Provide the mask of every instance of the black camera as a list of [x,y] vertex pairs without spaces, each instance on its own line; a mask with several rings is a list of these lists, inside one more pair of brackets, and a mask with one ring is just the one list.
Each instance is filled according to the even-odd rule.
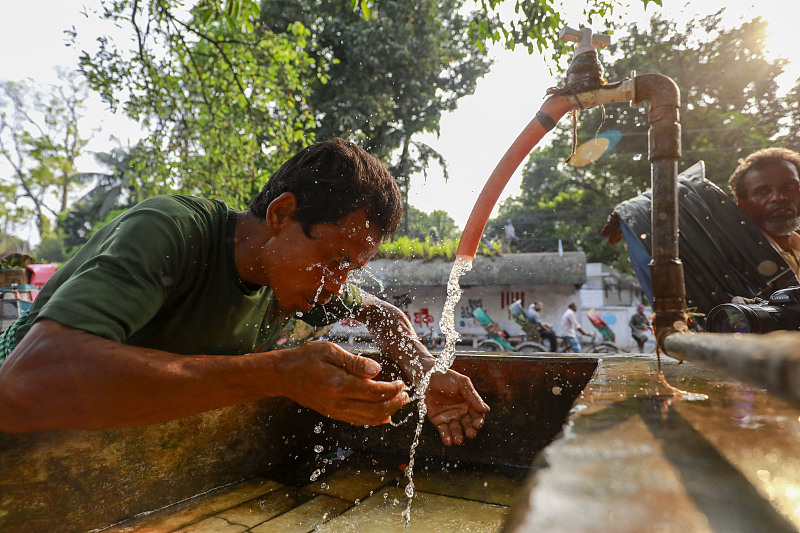
[[800,285],[775,291],[766,302],[762,300],[754,304],[741,304],[727,303],[716,306],[709,312],[706,324],[706,329],[711,332],[720,333],[764,333],[777,330],[798,330],[800,326]]

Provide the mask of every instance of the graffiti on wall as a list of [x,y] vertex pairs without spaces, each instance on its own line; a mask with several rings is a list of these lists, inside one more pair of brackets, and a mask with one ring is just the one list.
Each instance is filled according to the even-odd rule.
[[422,308],[421,310],[414,313],[413,323],[419,325],[423,331],[432,330],[431,324],[433,324],[436,318],[429,312],[429,308]]
[[459,324],[462,328],[466,326],[467,320],[473,320],[473,313],[476,308],[483,307],[483,302],[481,298],[475,299],[469,299],[466,306],[460,306],[460,320]]
[[501,299],[500,307],[503,309],[510,306],[514,301],[520,300],[521,306],[525,307],[525,291],[501,291],[500,295]]

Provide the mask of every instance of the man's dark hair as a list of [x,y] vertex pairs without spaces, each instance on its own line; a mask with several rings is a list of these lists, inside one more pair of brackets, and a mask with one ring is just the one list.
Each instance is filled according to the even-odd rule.
[[368,220],[377,224],[384,238],[391,236],[396,232],[402,215],[402,205],[400,192],[395,180],[379,160],[358,146],[340,138],[333,138],[306,147],[288,160],[275,172],[249,207],[249,211],[258,218],[265,218],[269,204],[283,193],[293,193],[297,200],[297,208],[293,217],[300,223],[305,234],[309,236],[312,225],[322,223],[336,223],[351,212],[365,207]]
[[756,151],[745,158],[740,160],[739,164],[732,174],[729,179],[729,187],[738,200],[746,198],[745,175],[751,170],[757,170],[776,163],[786,161],[795,166],[800,176],[800,154],[794,151],[788,149],[777,147],[771,147]]

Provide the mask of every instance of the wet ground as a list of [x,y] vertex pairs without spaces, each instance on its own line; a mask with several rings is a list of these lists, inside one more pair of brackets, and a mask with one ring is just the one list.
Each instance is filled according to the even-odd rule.
[[219,489],[103,531],[113,532],[252,533],[304,533],[314,531],[322,533],[417,532],[467,532],[486,533],[499,531],[514,495],[524,483],[524,471],[496,472],[489,468],[464,468],[442,465],[431,465],[418,471],[415,477],[416,492],[413,502],[409,526],[405,530],[402,514],[408,502],[402,488],[405,484],[400,461],[362,453],[350,456],[339,469],[312,482],[296,480],[254,479]]

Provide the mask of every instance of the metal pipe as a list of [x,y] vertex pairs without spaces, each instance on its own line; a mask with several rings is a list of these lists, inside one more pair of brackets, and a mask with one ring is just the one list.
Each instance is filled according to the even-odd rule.
[[800,403],[800,332],[779,331],[762,335],[746,334],[685,333],[665,336],[663,344],[668,354],[673,357],[726,373],[737,379],[765,389],[770,393],[796,404]]
[[652,198],[651,226],[652,230],[651,275],[653,286],[653,309],[656,314],[653,323],[658,344],[662,348],[664,338],[671,333],[688,330],[683,270],[678,251],[678,226],[677,167],[681,154],[681,128],[679,118],[679,89],[673,80],[660,74],[646,74],[635,77],[634,103],[649,101],[649,160],[651,164]]
[[630,101],[634,104],[644,101],[649,101],[649,157],[653,192],[652,217],[653,251],[650,265],[653,283],[653,308],[656,314],[653,323],[659,348],[663,346],[664,337],[676,331],[686,331],[688,318],[686,307],[683,271],[678,251],[677,165],[681,155],[681,129],[679,119],[679,90],[674,81],[660,74],[647,74],[609,84],[602,80],[602,70],[592,45],[595,37],[589,29],[581,32],[581,42],[586,41],[584,53],[576,54],[567,73],[567,86],[554,91],[540,111],[518,138],[503,158],[484,187],[474,207],[461,238],[457,252],[458,257],[474,257],[488,217],[509,177],[527,154],[543,136],[570,109],[583,109],[606,103]]

